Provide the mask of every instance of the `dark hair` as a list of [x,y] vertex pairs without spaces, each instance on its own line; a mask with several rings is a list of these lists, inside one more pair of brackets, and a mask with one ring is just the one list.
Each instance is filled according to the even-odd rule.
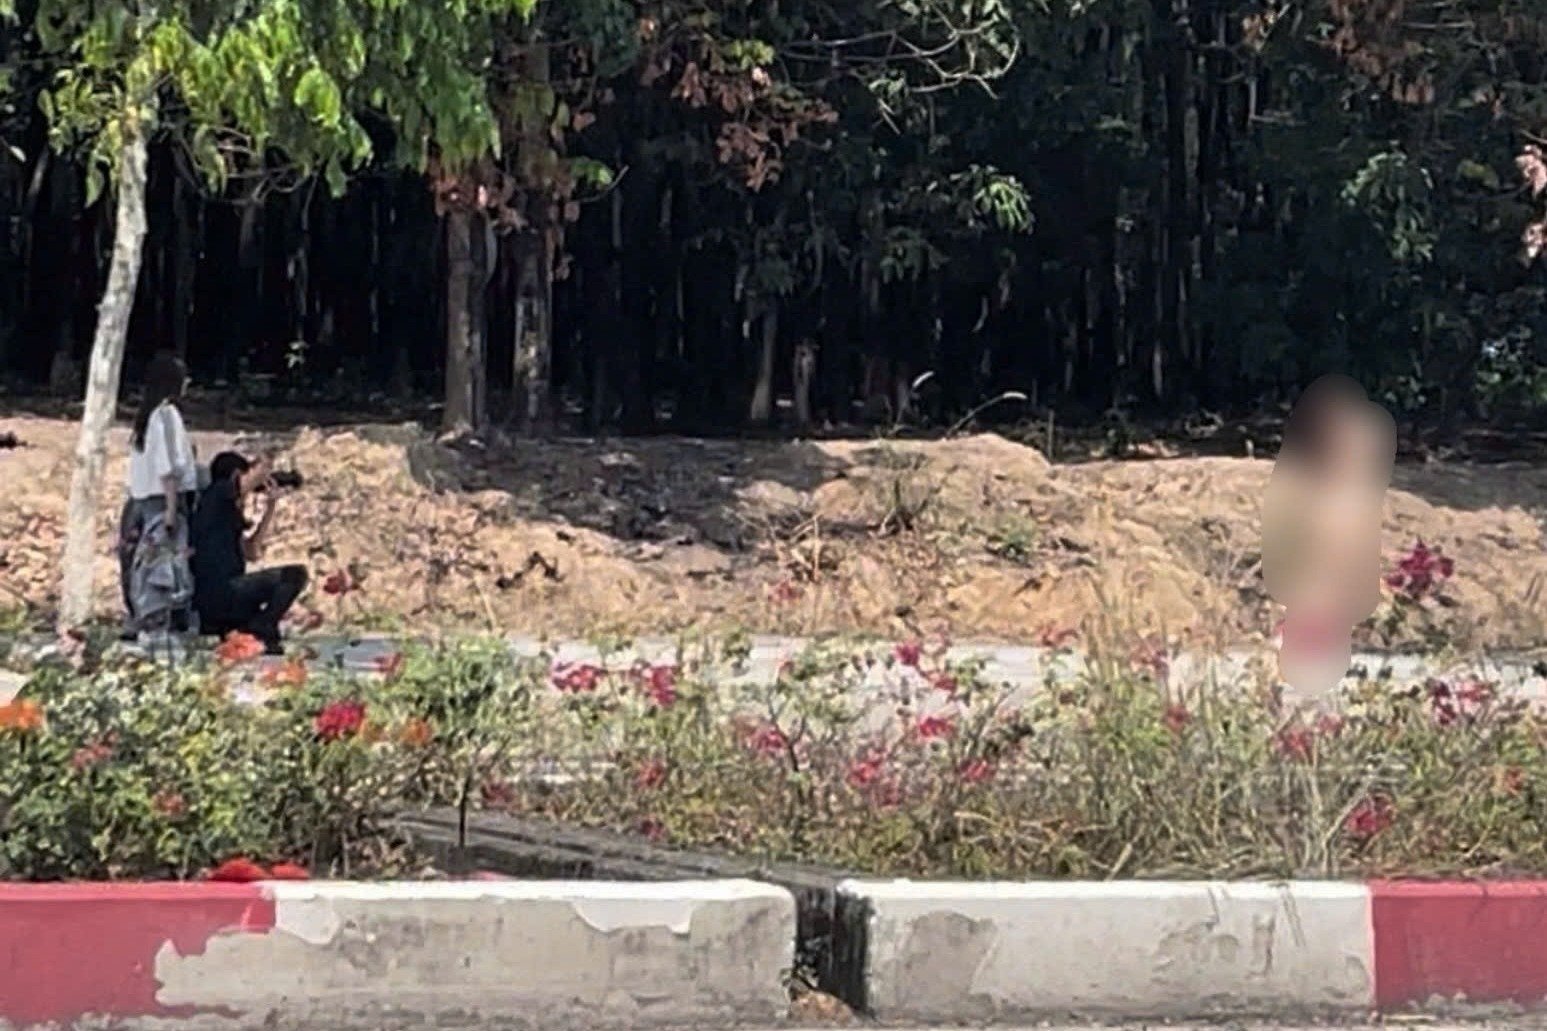
[[228,451],[216,455],[211,462],[210,467],[211,482],[216,483],[233,478],[248,471],[251,467],[251,462],[239,453]]
[[150,417],[162,403],[180,397],[187,378],[186,368],[183,362],[169,351],[159,351],[152,358],[147,368],[145,385],[141,403],[134,421],[132,437],[133,448],[137,451],[143,451]]

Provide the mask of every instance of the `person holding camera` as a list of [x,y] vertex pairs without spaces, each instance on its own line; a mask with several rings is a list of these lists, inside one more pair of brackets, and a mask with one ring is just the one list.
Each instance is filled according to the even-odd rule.
[[[308,582],[307,570],[299,564],[247,572],[247,563],[259,561],[273,521],[277,498],[276,478],[266,459],[250,460],[234,452],[223,452],[210,463],[210,485],[201,495],[192,520],[191,532],[194,605],[199,616],[201,633],[223,636],[234,631],[249,633],[263,642],[268,655],[283,654],[279,625]],[[246,519],[246,501],[255,494],[262,497],[262,511],[256,525]]]

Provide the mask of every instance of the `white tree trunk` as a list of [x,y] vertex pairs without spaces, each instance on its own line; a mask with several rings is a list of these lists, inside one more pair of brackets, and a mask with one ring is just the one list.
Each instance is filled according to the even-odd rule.
[[59,616],[60,630],[82,626],[91,616],[97,553],[96,514],[105,463],[107,438],[116,414],[122,363],[141,262],[146,227],[145,204],[147,155],[146,126],[133,111],[124,121],[117,173],[118,196],[114,240],[108,278],[99,309],[90,359],[84,406],[70,489]]

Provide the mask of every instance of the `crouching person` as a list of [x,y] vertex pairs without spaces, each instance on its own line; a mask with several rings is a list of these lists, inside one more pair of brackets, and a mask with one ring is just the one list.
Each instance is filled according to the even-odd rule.
[[[247,563],[260,560],[273,521],[278,493],[266,459],[250,460],[232,451],[216,456],[210,466],[210,484],[201,494],[193,519],[190,536],[195,607],[202,633],[223,636],[235,630],[250,634],[262,641],[268,654],[282,654],[280,623],[307,584],[307,572],[303,566],[284,566],[247,573]],[[246,518],[246,504],[254,495],[261,497],[261,513],[255,525]]]

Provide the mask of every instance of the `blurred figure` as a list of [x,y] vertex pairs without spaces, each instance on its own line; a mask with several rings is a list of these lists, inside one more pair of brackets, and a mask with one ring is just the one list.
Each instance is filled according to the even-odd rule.
[[1295,693],[1307,699],[1324,700],[1334,692],[1350,664],[1352,628],[1373,613],[1380,597],[1380,536],[1385,494],[1394,466],[1396,442],[1394,420],[1349,377],[1332,375],[1316,380],[1302,395],[1290,416],[1264,503],[1263,569],[1268,593],[1285,608],[1280,655],[1280,676]]
[[[127,482],[127,498],[121,514],[118,548],[123,599],[126,611],[125,638],[132,639],[152,621],[173,620],[170,629],[186,629],[182,590],[157,590],[160,573],[155,570],[141,580],[141,597],[136,597],[135,567],[138,554],[141,566],[173,554],[173,564],[180,564],[187,547],[189,519],[200,481],[195,451],[178,405],[189,382],[184,364],[168,350],[156,353],[148,366],[142,400],[133,423]],[[156,546],[150,550],[140,548],[147,538]]]

